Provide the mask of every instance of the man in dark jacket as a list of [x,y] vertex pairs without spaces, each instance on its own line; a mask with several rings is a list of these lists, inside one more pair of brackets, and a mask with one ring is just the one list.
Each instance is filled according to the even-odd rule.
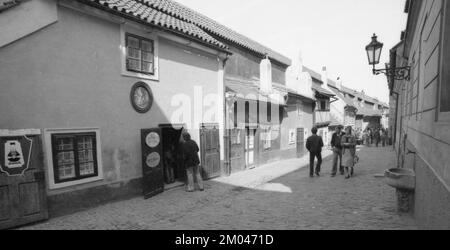
[[331,177],[335,177],[337,173],[337,168],[338,162],[339,160],[339,170],[342,176],[344,173],[344,169],[342,166],[342,149],[341,142],[342,132],[342,128],[343,127],[339,126],[336,129],[336,131],[332,136],[331,144],[333,151],[332,174],[331,172]]
[[205,190],[204,189],[203,182],[201,175],[200,160],[198,155],[199,151],[199,148],[196,142],[192,140],[190,134],[187,132],[183,132],[182,137],[183,135],[184,142],[182,145],[182,149],[184,164],[186,168],[187,174],[187,191],[190,192],[196,191],[195,190],[194,178],[198,186],[201,191]]
[[[315,126],[312,130],[313,135],[308,138],[306,143],[306,147],[310,153],[310,177],[314,177],[314,173],[318,176],[320,176],[321,166],[322,162],[322,158],[321,154],[323,146],[324,146],[323,142],[322,137],[321,137],[317,135],[318,130]],[[316,157],[317,159],[317,165],[315,171],[314,170],[314,162]]]

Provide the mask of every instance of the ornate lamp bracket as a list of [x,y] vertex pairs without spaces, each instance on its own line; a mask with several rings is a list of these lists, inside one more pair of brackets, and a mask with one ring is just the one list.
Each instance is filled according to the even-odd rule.
[[382,74],[382,73],[389,77],[394,77],[395,80],[405,80],[409,81],[410,79],[410,75],[411,67],[409,66],[394,68],[379,69],[375,69],[375,65],[373,69],[373,74],[376,75]]

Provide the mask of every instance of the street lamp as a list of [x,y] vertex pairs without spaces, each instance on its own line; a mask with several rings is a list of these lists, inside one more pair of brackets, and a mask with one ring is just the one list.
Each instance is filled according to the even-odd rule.
[[376,34],[373,34],[372,40],[370,44],[366,46],[366,50],[368,58],[369,64],[373,66],[373,74],[376,75],[383,73],[389,77],[393,77],[397,80],[410,80],[410,66],[402,67],[393,67],[393,65],[390,67],[387,66],[385,69],[376,69],[375,66],[380,63],[380,59],[383,46],[383,43],[378,42]]

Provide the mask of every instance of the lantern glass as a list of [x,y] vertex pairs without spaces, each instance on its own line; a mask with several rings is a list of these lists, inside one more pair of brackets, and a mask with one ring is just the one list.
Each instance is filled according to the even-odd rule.
[[375,65],[379,63],[383,46],[383,44],[377,41],[377,36],[374,34],[373,38],[372,36],[372,41],[370,44],[366,46],[366,50],[368,58],[369,64],[371,65]]

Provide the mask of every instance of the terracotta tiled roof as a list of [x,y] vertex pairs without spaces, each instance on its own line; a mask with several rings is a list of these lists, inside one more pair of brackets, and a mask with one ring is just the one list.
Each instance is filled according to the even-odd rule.
[[370,118],[371,116],[378,117],[382,117],[381,111],[368,108],[362,107],[358,107],[357,115],[369,116]]
[[303,67],[304,72],[308,72],[312,78],[319,82],[323,83],[321,74],[320,74],[313,70],[307,67]]
[[322,87],[317,84],[314,84],[313,82],[312,89],[320,93],[321,94],[328,96],[334,96],[336,95],[332,92]]
[[152,25],[172,30],[173,31],[182,33],[190,37],[198,39],[205,43],[218,47],[225,50],[227,46],[217,40],[195,25],[172,16],[151,7],[151,2],[161,2],[159,1],[146,1],[124,0],[78,0],[81,2],[87,3],[95,7],[103,7],[118,14],[125,15],[132,19],[145,22]]
[[181,32],[187,35],[195,37],[205,42],[224,48],[227,46],[212,37],[215,36],[254,52],[263,56],[267,54],[269,58],[287,66],[291,65],[291,60],[288,58],[268,48],[249,38],[242,35],[195,11],[172,0],[78,0],[84,2],[88,2],[100,5],[108,8],[114,11],[126,14],[133,18],[158,26]]
[[357,106],[354,101],[354,100],[348,97],[345,97],[338,89],[332,88],[330,89],[335,93],[337,97],[343,101],[344,101],[344,103],[348,106],[357,108]]

